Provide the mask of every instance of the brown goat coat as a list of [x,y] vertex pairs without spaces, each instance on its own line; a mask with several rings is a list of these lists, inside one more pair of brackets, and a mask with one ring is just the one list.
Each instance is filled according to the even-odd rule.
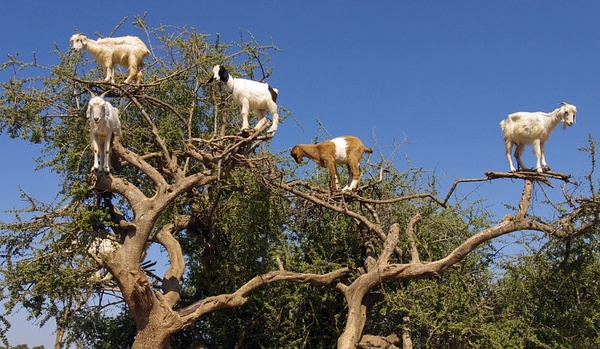
[[359,138],[352,136],[344,136],[313,145],[305,144],[300,144],[293,147],[290,153],[296,162],[300,163],[305,156],[312,160],[320,166],[328,169],[331,179],[330,186],[332,193],[338,190],[337,181],[338,176],[336,164],[346,164],[349,172],[349,180],[348,185],[342,190],[352,190],[358,185],[358,181],[360,177],[359,162],[364,152],[372,153],[372,149],[365,147]]

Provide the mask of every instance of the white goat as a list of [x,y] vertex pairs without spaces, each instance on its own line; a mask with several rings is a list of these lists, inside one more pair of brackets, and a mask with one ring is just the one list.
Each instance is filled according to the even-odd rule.
[[331,193],[339,190],[337,169],[335,164],[346,164],[349,172],[349,184],[344,187],[342,191],[352,190],[357,187],[360,179],[359,162],[364,152],[368,153],[372,153],[373,149],[365,147],[359,138],[352,136],[344,136],[312,145],[306,144],[300,144],[293,147],[291,151],[291,155],[297,163],[301,163],[305,156],[312,160],[320,166],[328,169],[331,179],[330,183]]
[[518,164],[521,169],[528,169],[523,163],[521,158],[525,145],[532,144],[536,159],[536,171],[540,173],[551,170],[545,160],[545,143],[548,139],[553,129],[561,122],[563,122],[563,130],[575,122],[576,112],[576,107],[567,103],[562,102],[560,107],[549,113],[537,112],[518,112],[509,115],[507,119],[500,122],[500,126],[504,133],[505,153],[511,172],[516,172],[511,156],[511,152],[514,144],[516,147],[514,154]]
[[95,282],[103,283],[103,282],[112,280],[112,274],[107,271],[101,272],[103,268],[101,267],[104,265],[103,261],[103,257],[120,249],[121,245],[117,242],[111,239],[105,238],[101,238],[97,237],[89,244],[87,251],[90,256],[100,265],[100,269],[95,272],[92,278]]
[[130,36],[111,38],[103,38],[96,40],[90,39],[82,34],[75,34],[69,39],[74,50],[78,52],[85,48],[95,59],[99,64],[106,68],[107,74],[105,80],[114,83],[114,68],[117,64],[128,68],[128,76],[124,82],[129,83],[135,78],[138,85],[142,79],[142,74],[140,70],[143,65],[143,59],[151,54],[150,53],[143,41],[139,38],[134,36]]
[[279,118],[277,102],[278,90],[270,86],[266,83],[245,79],[232,77],[223,66],[217,65],[213,67],[213,74],[208,83],[210,83],[215,80],[219,80],[224,83],[238,105],[241,106],[242,122],[242,131],[246,131],[250,129],[248,119],[248,114],[250,109],[254,110],[259,114],[261,118],[254,129],[262,127],[267,120],[266,117],[267,111],[272,115],[273,123],[267,132],[270,134],[277,132]]
[[101,260],[103,256],[117,251],[121,246],[119,243],[111,239],[104,238],[104,239],[96,237],[90,244],[87,251],[90,255],[96,259]]
[[[110,172],[110,166],[111,144],[113,133],[121,137],[121,126],[118,113],[118,109],[114,107],[109,103],[104,100],[102,96],[94,96],[90,101],[86,113],[86,117],[89,121],[90,127],[91,144],[94,155],[94,163],[91,171],[97,171],[101,168],[108,173]],[[100,150],[101,153],[99,157]]]

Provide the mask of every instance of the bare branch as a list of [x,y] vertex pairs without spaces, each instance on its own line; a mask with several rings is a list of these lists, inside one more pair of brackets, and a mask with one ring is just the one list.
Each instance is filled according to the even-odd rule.
[[416,237],[414,231],[415,226],[422,218],[418,211],[410,220],[406,229],[406,233],[408,237],[409,242],[411,251],[411,263],[419,263],[420,261],[419,254],[416,243]]
[[243,305],[247,300],[248,295],[260,287],[279,281],[285,281],[302,284],[310,284],[316,286],[326,286],[333,287],[337,279],[348,275],[352,272],[350,268],[341,268],[332,272],[323,275],[315,274],[298,273],[283,271],[275,271],[255,277],[239,288],[236,292],[229,294],[223,294],[218,296],[208,297],[189,306],[179,311],[181,317],[183,328],[192,325],[197,319],[205,314],[212,312],[218,309],[238,307]]
[[168,224],[161,229],[155,236],[155,240],[165,247],[169,256],[170,266],[165,273],[162,283],[162,288],[164,293],[164,297],[169,307],[172,307],[180,300],[179,285],[182,279],[185,269],[185,264],[181,247],[178,241],[172,235],[176,228],[175,224]]

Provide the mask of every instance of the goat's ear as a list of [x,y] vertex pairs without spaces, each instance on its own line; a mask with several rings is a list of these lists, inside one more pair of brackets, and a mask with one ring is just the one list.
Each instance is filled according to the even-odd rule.
[[222,66],[224,65],[220,65],[219,73],[219,77],[221,81],[226,82],[228,81],[229,76],[228,71]]
[[90,119],[90,110],[89,105],[86,111],[86,119]]

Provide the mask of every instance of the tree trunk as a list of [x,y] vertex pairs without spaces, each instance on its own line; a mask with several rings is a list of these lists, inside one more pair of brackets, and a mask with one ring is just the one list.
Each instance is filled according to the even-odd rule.
[[136,325],[137,333],[132,348],[145,348],[170,349],[170,339],[172,334],[182,329],[179,317],[170,307],[163,297],[153,291],[151,287],[144,278],[143,280],[136,282],[133,293],[129,296],[127,301]]
[[162,349],[170,349],[170,343],[171,333],[166,329],[165,324],[161,322],[157,316],[155,314],[149,318],[145,328],[138,328],[138,330],[133,344],[131,349],[145,349],[149,348]]

